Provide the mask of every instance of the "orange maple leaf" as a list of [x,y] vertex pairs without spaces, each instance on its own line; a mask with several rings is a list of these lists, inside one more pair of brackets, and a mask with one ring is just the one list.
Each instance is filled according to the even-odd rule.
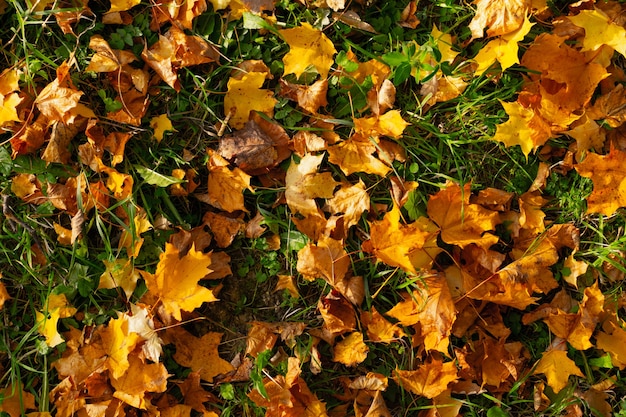
[[170,315],[177,320],[181,320],[181,311],[192,311],[203,303],[217,301],[213,290],[198,285],[198,281],[204,278],[212,271],[209,267],[211,263],[211,253],[207,254],[198,251],[192,246],[184,256],[180,256],[179,250],[173,245],[167,242],[165,252],[161,254],[155,275],[142,271],[142,275],[151,294],[159,299],[163,305],[166,314]]
[[431,197],[428,202],[427,211],[429,218],[441,227],[441,238],[447,243],[464,247],[472,243],[487,249],[498,241],[498,237],[486,232],[495,230],[496,225],[500,223],[499,214],[478,205],[468,203],[471,194],[469,182],[462,188],[457,184],[451,184]]
[[400,324],[407,326],[416,325],[417,333],[414,339],[422,343],[427,351],[436,350],[445,354],[448,352],[449,338],[452,330],[452,326],[456,319],[456,309],[445,277],[434,276],[425,278],[416,282],[417,288],[410,294],[403,294],[404,301],[400,302],[385,314],[398,320]]
[[6,387],[0,391],[0,395],[2,396],[2,401],[0,404],[0,411],[7,413],[12,417],[18,417],[26,415],[25,411],[29,409],[35,409],[35,398],[33,394],[24,391],[21,383],[18,380],[18,382]]
[[375,144],[368,140],[363,140],[359,135],[353,135],[352,137],[335,145],[328,147],[329,161],[339,167],[345,175],[350,175],[356,172],[364,172],[381,176],[385,176],[392,170],[389,166],[373,155],[378,149]]
[[119,377],[112,377],[110,382],[115,390],[113,397],[117,398],[133,407],[146,410],[148,406],[146,399],[146,393],[158,393],[165,392],[169,375],[163,363],[151,363],[147,364],[134,355],[129,357],[129,368],[127,372]]
[[214,376],[232,371],[234,368],[230,363],[219,356],[218,348],[222,335],[221,333],[213,332],[206,333],[201,337],[197,337],[179,327],[174,327],[167,330],[163,336],[163,340],[165,344],[174,343],[176,348],[176,352],[173,357],[176,362],[180,365],[191,368],[195,372],[199,372],[201,379],[212,383]]
[[209,149],[209,154],[210,158],[208,164],[209,168],[208,189],[208,193],[207,202],[213,206],[228,212],[233,212],[239,210],[247,212],[244,203],[243,191],[247,189],[254,192],[250,184],[251,177],[239,168],[230,169],[226,160],[215,151]]
[[600,155],[593,153],[589,153],[583,161],[575,166],[576,171],[583,177],[591,178],[594,184],[593,191],[587,199],[587,213],[599,213],[610,216],[616,212],[618,208],[626,206],[626,153],[614,147],[612,147],[608,155]]
[[370,223],[370,239],[362,244],[362,248],[366,252],[374,254],[379,260],[389,265],[399,267],[409,272],[416,273],[416,266],[414,262],[417,253],[423,250],[427,241],[438,234],[437,227],[424,216],[412,224],[400,224],[400,210],[395,204],[391,211],[385,214],[383,220]]
[[407,390],[430,399],[434,398],[442,393],[447,389],[448,385],[458,379],[457,372],[457,368],[454,362],[448,362],[444,363],[439,359],[433,359],[419,366],[418,369],[413,371],[396,369],[394,378],[398,384]]

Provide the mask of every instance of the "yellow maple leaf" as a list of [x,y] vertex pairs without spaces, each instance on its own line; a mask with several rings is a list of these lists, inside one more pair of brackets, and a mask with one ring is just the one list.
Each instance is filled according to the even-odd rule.
[[533,374],[543,374],[546,376],[548,384],[556,394],[568,384],[569,375],[573,375],[582,377],[584,376],[580,370],[575,364],[567,355],[567,351],[563,350],[551,349],[543,354],[534,371]]
[[613,365],[623,370],[626,366],[626,332],[623,328],[624,323],[622,322],[617,324],[611,321],[611,322],[604,325],[606,331],[598,332],[596,336],[596,347],[605,351],[610,355]]
[[157,116],[153,117],[150,121],[150,126],[154,131],[154,136],[156,140],[160,143],[164,136],[165,131],[171,131],[176,132],[176,129],[174,129],[171,121],[166,114],[164,114]]
[[38,324],[38,332],[46,338],[46,343],[51,347],[56,346],[64,341],[57,329],[58,321],[62,318],[67,318],[72,316],[76,313],[77,309],[70,306],[65,294],[50,294],[47,300],[43,312],[36,312],[36,320]]
[[365,137],[370,137],[387,136],[396,139],[400,138],[404,130],[409,124],[401,116],[399,110],[391,110],[380,116],[367,117],[354,119],[355,132]]
[[589,153],[583,161],[575,166],[576,171],[583,177],[591,178],[594,186],[593,191],[587,199],[587,213],[601,213],[609,217],[616,212],[618,208],[626,206],[626,152],[621,151],[613,146],[608,155],[600,155],[593,153]]
[[417,370],[412,371],[396,369],[394,378],[403,388],[416,394],[431,399],[438,396],[446,390],[449,384],[457,380],[457,368],[454,362],[449,362],[443,363],[443,360],[433,359],[419,366]]
[[20,119],[17,113],[17,106],[23,99],[19,97],[18,93],[12,93],[5,96],[0,94],[0,128],[13,122],[19,122]]
[[406,271],[413,273],[417,272],[412,260],[412,254],[422,249],[429,238],[437,233],[437,229],[427,218],[423,218],[411,224],[400,224],[400,210],[395,204],[391,211],[387,212],[382,220],[370,223],[370,240],[363,243],[362,247],[364,251],[375,255],[377,259],[391,266],[399,267]]
[[333,351],[333,361],[341,363],[347,366],[355,366],[364,361],[367,357],[369,349],[363,340],[363,334],[360,332],[354,332],[349,334],[341,341],[335,344]]
[[122,289],[126,295],[127,300],[129,300],[136,287],[137,281],[140,277],[139,271],[135,269],[131,260],[125,259],[116,259],[112,261],[104,260],[105,270],[100,277],[98,289],[103,289],[122,288]]
[[272,91],[261,88],[267,76],[266,72],[249,72],[238,78],[230,78],[227,84],[227,92],[224,98],[224,108],[226,113],[231,113],[232,115],[229,120],[228,124],[236,129],[242,129],[249,119],[251,111],[256,111],[264,113],[271,117],[273,116],[274,106],[277,102]]
[[568,19],[577,26],[581,27],[585,29],[585,35],[583,39],[583,51],[596,50],[603,45],[610,46],[622,55],[626,56],[626,29],[622,26],[615,23],[601,10],[597,8],[593,10],[582,10],[575,16],[569,16]]
[[348,183],[342,184],[341,188],[335,193],[331,199],[328,199],[324,210],[336,214],[343,213],[344,226],[347,230],[352,226],[357,224],[364,212],[370,209],[370,198],[362,179],[358,183],[353,185]]
[[518,102],[507,103],[500,101],[509,117],[507,121],[496,126],[496,134],[490,139],[501,142],[508,147],[519,145],[523,153],[526,157],[532,152],[545,143],[552,135],[549,126],[531,109],[526,108]]
[[534,23],[531,23],[526,15],[521,26],[514,32],[504,35],[497,39],[491,41],[481,49],[474,59],[478,66],[475,71],[475,75],[481,75],[497,61],[500,63],[502,72],[515,64],[519,63],[518,52],[518,44],[529,32]]
[[106,357],[105,366],[110,370],[112,378],[119,378],[126,373],[129,367],[129,354],[135,347],[141,338],[138,334],[129,331],[129,325],[128,316],[119,313],[119,318],[110,320],[107,326],[101,330],[102,344]]
[[369,141],[359,140],[354,136],[349,139],[332,146],[328,147],[329,161],[339,167],[345,175],[350,175],[356,172],[364,172],[381,176],[385,176],[392,170],[389,166],[373,155],[377,150],[376,145]]
[[404,331],[398,324],[394,324],[390,322],[372,306],[371,311],[361,311],[360,318],[362,324],[366,329],[369,340],[375,342],[390,343],[405,335]]
[[314,66],[322,78],[326,78],[333,63],[333,56],[337,52],[331,40],[327,38],[325,34],[319,30],[312,27],[309,23],[303,22],[301,26],[290,29],[280,30],[279,33],[283,37],[290,47],[290,51],[283,58],[285,68],[284,74],[295,74],[298,78],[310,66]]
[[149,291],[162,302],[165,312],[177,320],[181,320],[181,311],[192,311],[200,306],[205,302],[217,301],[213,291],[205,287],[198,285],[198,281],[202,279],[212,271],[209,267],[211,263],[211,254],[205,254],[191,247],[188,253],[181,257],[179,251],[174,245],[167,242],[165,252],[161,254],[155,274],[142,273]]
[[462,188],[457,184],[451,184],[431,197],[428,202],[427,211],[429,218],[441,228],[441,237],[447,243],[464,247],[473,243],[487,249],[498,241],[498,237],[486,232],[495,230],[496,225],[500,222],[498,213],[487,209],[479,205],[468,203],[471,194],[469,182]]
[[285,197],[290,210],[294,213],[298,213],[304,216],[318,215],[319,209],[315,200],[317,198],[332,198],[334,187],[338,184],[332,177],[331,172],[318,173],[318,168],[323,158],[323,155],[312,155],[308,154],[303,157],[297,165],[293,159],[287,171],[285,181],[286,186]]

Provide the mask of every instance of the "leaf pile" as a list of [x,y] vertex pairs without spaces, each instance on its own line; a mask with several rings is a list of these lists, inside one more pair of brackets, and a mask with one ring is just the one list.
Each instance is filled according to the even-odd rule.
[[[5,67],[0,75],[0,127],[9,139],[14,162],[37,158],[64,174],[53,177],[17,170],[11,177],[10,192],[25,203],[46,207],[57,219],[53,226],[59,245],[95,252],[94,233],[109,252],[97,259],[103,272],[90,288],[54,287],[37,314],[35,330],[43,337],[57,379],[48,395],[37,399],[52,404],[52,414],[17,380],[5,389],[1,409],[14,417],[37,408],[52,416],[219,415],[233,385],[242,384],[250,401],[270,416],[317,415],[391,416],[396,396],[413,394],[425,415],[457,416],[467,396],[487,395],[500,398],[516,390],[540,413],[566,386],[580,401],[567,409],[575,416],[583,404],[601,415],[610,415],[609,395],[626,363],[626,324],[621,316],[625,301],[621,294],[603,294],[602,285],[624,279],[620,262],[588,264],[582,255],[579,225],[555,222],[548,210],[550,180],[573,172],[592,180],[593,190],[586,200],[588,215],[613,216],[626,206],[626,154],[624,105],[625,5],[617,2],[581,1],[556,17],[543,1],[477,0],[475,16],[465,29],[472,35],[461,44],[453,34],[430,27],[424,44],[403,40],[394,51],[373,57],[349,37],[378,31],[359,16],[367,14],[360,2],[322,1],[306,6],[286,2],[196,1],[142,4],[134,1],[112,1],[108,10],[95,11],[86,3],[60,10],[51,2],[38,2],[30,9],[35,19],[47,15],[67,37],[88,43],[88,64],[74,53],[58,65],[54,78],[43,83],[24,62]],[[526,159],[538,153],[542,160],[531,186],[519,193],[451,181],[424,184],[399,174],[416,161],[409,139],[420,117],[395,98],[411,87],[424,115],[460,97],[479,79],[497,81],[513,68],[524,73],[515,102],[500,101],[507,117],[487,140],[518,148]],[[201,319],[206,303],[220,304],[220,290],[233,275],[231,258],[240,239],[265,239],[269,252],[295,253],[295,263],[270,277],[277,291],[286,290],[292,303],[305,302],[299,291],[315,284],[320,287],[310,320],[250,321],[243,348],[226,356],[220,348],[223,332],[192,329],[187,323]],[[213,108],[208,148],[186,146],[167,171],[142,161],[142,145],[161,153],[187,130],[186,121],[151,104],[176,99],[202,94],[218,97],[220,108]],[[243,27],[258,42],[274,45],[271,55],[241,59],[198,29],[210,18],[226,31]],[[195,224],[169,224],[139,189],[146,187],[202,208]],[[94,322],[95,310],[80,310],[78,301],[116,288],[120,307],[112,317]],[[419,27],[415,2],[410,2],[392,25],[407,31]],[[531,352],[521,327],[542,329],[549,338],[541,352]],[[254,194],[259,195],[294,228],[280,230]],[[33,265],[45,269],[50,255],[35,241]],[[151,253],[147,237],[165,230],[161,253]],[[296,11],[311,18],[285,28],[287,16]],[[97,28],[82,32],[81,20],[89,17]],[[146,29],[134,35],[122,28],[132,24]],[[574,392],[570,377],[587,378]],[[203,85],[207,73],[213,72],[215,85]],[[486,35],[488,40],[472,54],[470,49]],[[11,299],[4,286],[0,286],[3,303]],[[382,365],[376,359],[382,349],[388,352]],[[592,374],[587,358],[603,371]],[[327,376],[338,369],[346,371],[336,378]],[[110,87],[108,91],[91,86],[97,82]],[[315,382],[324,375],[326,387]]]

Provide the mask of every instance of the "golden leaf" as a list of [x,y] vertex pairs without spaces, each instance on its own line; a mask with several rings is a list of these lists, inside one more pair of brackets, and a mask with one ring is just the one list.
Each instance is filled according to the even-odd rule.
[[404,130],[409,124],[401,116],[399,110],[391,110],[380,116],[359,118],[354,120],[354,124],[355,132],[365,137],[370,137],[387,136],[396,139],[400,138]]
[[482,38],[484,28],[487,27],[487,35],[490,37],[504,35],[516,31],[523,24],[524,18],[530,7],[530,0],[474,0],[477,10],[475,15],[469,25],[472,35],[472,40]]
[[173,357],[176,362],[182,366],[189,367],[195,372],[199,372],[201,379],[211,382],[215,376],[232,371],[234,369],[231,364],[219,356],[218,348],[222,335],[221,333],[211,332],[205,334],[201,337],[197,337],[179,327],[173,327],[166,331],[163,337],[165,344],[174,343],[176,348],[176,352]]
[[478,65],[475,71],[475,75],[481,75],[497,61],[500,63],[502,72],[515,64],[519,63],[518,52],[518,44],[529,32],[534,23],[530,23],[527,16],[523,18],[523,24],[515,31],[504,35],[497,39],[492,40],[479,51],[474,60]]
[[601,10],[597,8],[593,10],[582,10],[575,16],[568,16],[567,18],[576,25],[585,29],[585,35],[583,39],[583,51],[595,51],[603,45],[608,45],[614,49],[622,55],[626,57],[626,44],[624,40],[626,37],[626,28],[615,23]]
[[211,263],[211,253],[207,254],[197,251],[192,246],[187,254],[182,257],[174,245],[166,243],[165,252],[161,254],[155,274],[142,273],[151,294],[160,300],[167,314],[181,321],[181,311],[192,311],[206,302],[218,301],[213,291],[205,287],[198,285],[198,281],[204,278],[212,271],[209,267]]
[[284,67],[284,74],[295,74],[298,78],[310,66],[314,66],[322,78],[326,78],[333,63],[333,57],[336,51],[332,42],[324,33],[314,28],[308,22],[303,22],[301,26],[290,29],[280,30],[279,33],[283,37],[290,47],[290,51],[283,57]]
[[264,113],[271,117],[274,115],[274,107],[277,102],[272,91],[261,88],[268,74],[264,72],[250,72],[243,75],[240,79],[231,77],[227,84],[227,92],[224,98],[224,108],[226,113],[233,113],[228,122],[230,126],[236,129],[242,129],[250,117],[250,112],[255,111]]
[[109,289],[121,287],[124,292],[128,301],[136,288],[137,281],[140,277],[139,271],[135,269],[131,260],[123,259],[116,259],[112,261],[104,260],[105,270],[100,277],[98,289]]
[[360,332],[354,332],[349,334],[341,341],[336,343],[333,349],[333,361],[341,363],[347,366],[356,366],[366,359],[369,349],[363,340],[363,334]]
[[168,118],[167,114],[163,114],[158,116],[153,117],[150,121],[150,126],[154,131],[154,138],[160,143],[163,138],[166,131],[171,131],[176,132],[176,129],[174,129],[170,119]]
[[46,302],[43,313],[36,311],[36,321],[38,324],[37,331],[46,338],[46,344],[50,347],[54,347],[66,341],[62,338],[57,329],[58,321],[62,318],[67,318],[72,316],[76,313],[77,309],[69,306],[67,299],[64,294],[50,294]]
[[253,191],[250,185],[250,181],[251,177],[239,168],[229,169],[227,161],[214,151],[209,150],[209,154],[210,158],[208,164],[209,168],[208,189],[208,203],[215,207],[228,212],[233,212],[239,210],[247,212],[244,203],[243,191],[246,189]]
[[413,262],[414,254],[422,250],[428,239],[437,234],[437,230],[433,223],[425,217],[411,224],[400,224],[400,210],[395,204],[391,211],[387,212],[381,221],[377,221],[370,223],[370,239],[362,244],[363,251],[376,255],[377,259],[391,266],[399,267],[408,272],[417,273],[416,268]]
[[454,362],[448,362],[444,363],[439,359],[431,359],[430,361],[419,366],[417,370],[412,371],[396,369],[394,379],[405,389],[415,394],[423,396],[431,399],[446,391],[448,385],[458,379],[456,366]]
[[347,140],[332,146],[328,147],[329,161],[339,167],[345,175],[350,175],[356,172],[362,172],[384,176],[391,171],[391,168],[373,155],[377,150],[376,146],[369,141],[362,141],[353,136]]
[[607,216],[611,216],[616,212],[618,208],[626,206],[626,153],[614,147],[612,147],[608,155],[600,155],[593,153],[589,153],[583,161],[575,166],[576,171],[583,177],[591,178],[594,184],[593,191],[587,199],[587,213],[601,213]]
[[429,198],[427,209],[428,216],[441,228],[441,238],[447,243],[464,247],[473,243],[487,249],[498,241],[498,237],[486,232],[494,231],[496,226],[500,221],[498,213],[484,208],[478,205],[469,203],[470,193],[470,184],[466,184],[462,189],[458,184],[450,184],[444,189]]
[[129,369],[126,373],[117,377],[113,376],[110,381],[115,391],[112,396],[117,398],[133,407],[146,410],[148,406],[146,399],[146,393],[158,393],[165,392],[169,375],[163,363],[155,363],[145,364],[135,355],[129,357]]
[[140,340],[140,336],[136,333],[130,332],[128,316],[119,313],[119,318],[110,320],[107,326],[100,331],[103,346],[106,357],[105,365],[111,373],[112,378],[116,379],[122,377],[128,370],[130,366],[129,356]]
[[560,392],[568,383],[569,376],[572,375],[584,377],[581,371],[567,355],[567,351],[563,350],[551,349],[551,350],[544,352],[535,369],[533,374],[545,374],[548,384],[553,390],[556,393]]

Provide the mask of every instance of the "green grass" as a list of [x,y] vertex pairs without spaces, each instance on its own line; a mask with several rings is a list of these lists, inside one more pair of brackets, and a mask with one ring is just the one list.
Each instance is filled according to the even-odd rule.
[[[121,289],[97,289],[106,261],[129,258],[119,242],[125,232],[144,243],[132,262],[137,269],[154,272],[166,243],[179,230],[190,231],[202,224],[205,211],[218,211],[194,196],[174,196],[168,187],[151,184],[139,166],[169,177],[174,169],[196,169],[199,195],[207,193],[207,149],[217,149],[221,137],[233,129],[220,129],[227,116],[223,103],[232,69],[245,60],[263,60],[274,77],[263,86],[278,95],[288,46],[276,32],[243,27],[245,20],[230,20],[209,5],[207,11],[195,19],[189,32],[219,46],[222,61],[179,69],[178,75],[182,88],[178,93],[157,78],[151,88],[153,94],[139,126],[130,126],[102,117],[100,122],[105,134],[126,131],[134,133],[116,170],[133,176],[133,194],[87,213],[80,237],[71,246],[58,243],[54,223],[71,228],[71,214],[53,205],[22,201],[11,187],[17,174],[33,174],[41,184],[61,184],[81,174],[91,183],[108,180],[104,172],[95,172],[79,158],[79,146],[88,140],[83,131],[69,144],[70,163],[45,164],[40,150],[24,155],[11,155],[12,131],[0,131],[0,191],[3,201],[0,230],[0,273],[10,297],[0,312],[0,389],[12,387],[18,380],[35,399],[36,411],[57,413],[48,395],[60,382],[52,365],[70,346],[64,343],[51,349],[39,333],[35,315],[43,309],[50,294],[64,294],[78,314],[59,320],[60,333],[73,329],[88,332],[129,311],[129,302],[137,303],[148,289],[142,279],[129,301]],[[389,64],[397,90],[395,106],[409,124],[398,143],[406,154],[406,161],[394,161],[390,175],[418,183],[401,212],[408,223],[426,215],[428,200],[449,181],[471,185],[475,192],[492,186],[515,194],[511,207],[518,209],[517,197],[529,190],[541,162],[560,163],[535,153],[525,157],[518,147],[509,148],[490,139],[507,116],[499,102],[513,102],[522,88],[526,70],[518,65],[496,76],[473,77],[468,64],[487,40],[470,41],[469,24],[475,12],[467,3],[449,0],[419,4],[416,16],[422,21],[414,30],[396,25],[407,2],[394,0],[356,8],[362,20],[371,24],[377,33],[352,28],[341,22],[332,22],[330,10],[284,0],[276,3],[275,16],[279,30],[307,22],[323,30],[338,50],[333,69],[348,65],[345,55],[350,48],[362,62],[372,59]],[[389,344],[368,342],[367,360],[352,368],[333,361],[333,346],[319,339],[320,317],[317,302],[332,289],[324,280],[305,281],[296,271],[298,252],[309,240],[295,226],[284,200],[284,174],[290,162],[288,158],[270,176],[253,176],[254,193],[244,191],[246,212],[235,213],[246,222],[260,211],[266,231],[261,237],[247,238],[241,232],[225,250],[212,243],[206,250],[227,252],[233,274],[223,279],[218,302],[209,303],[189,314],[183,328],[198,336],[210,331],[223,333],[219,354],[229,362],[245,351],[249,322],[304,322],[307,329],[290,344],[280,341],[266,357],[256,358],[249,380],[203,382],[203,387],[221,400],[209,405],[223,416],[260,416],[266,413],[247,396],[265,378],[287,373],[287,357],[307,357],[316,345],[323,362],[318,374],[304,361],[301,377],[331,413],[348,404],[347,416],[352,414],[352,400],[337,396],[346,392],[346,381],[375,371],[389,378],[389,385],[382,395],[392,415],[416,415],[432,408],[432,402],[392,381],[395,369],[414,369],[427,356],[406,337]],[[109,4],[97,1],[89,3],[94,15],[85,15],[73,26],[75,35],[61,33],[52,9],[33,15],[23,0],[10,0],[0,19],[0,70],[20,68],[20,90],[29,104],[43,87],[55,79],[58,65],[71,58],[70,82],[84,94],[80,101],[100,116],[122,107],[112,77],[85,71],[94,52],[88,46],[92,36],[101,35],[112,48],[130,50],[137,58],[165,32],[150,26],[152,3],[143,2],[130,10],[131,24],[124,26],[101,23]],[[592,181],[572,171],[550,174],[544,189],[546,221],[557,224],[572,224],[580,229],[580,247],[575,257],[590,264],[588,272],[579,278],[580,290],[562,285],[577,300],[582,299],[582,291],[598,279],[605,297],[619,299],[623,289],[625,220],[623,208],[611,217],[587,214],[586,199],[592,191]],[[361,249],[373,221],[380,220],[392,203],[389,178],[363,173],[345,174],[325,158],[319,171],[331,172],[335,181],[364,182],[373,208],[348,233],[343,245],[351,260],[350,271],[365,281],[365,300],[355,311],[376,309],[384,314],[402,300],[402,292],[416,288],[418,277],[385,265]],[[522,342],[526,356],[519,376],[479,394],[452,394],[463,403],[460,413],[469,416],[536,415],[533,390],[545,377],[532,374],[532,368],[555,337],[541,320],[524,326],[521,311],[507,307],[497,307],[511,333],[506,342]],[[580,394],[608,377],[615,378],[614,394],[607,400],[616,415],[626,415],[625,380],[617,367],[602,367],[603,353],[595,349],[569,352],[586,377],[572,379],[560,394],[545,388],[550,404],[541,414],[558,416],[575,405],[588,414],[594,412]],[[432,71],[428,59],[441,53],[430,35],[433,24],[454,36],[458,58],[443,69],[450,74],[464,74],[468,86],[460,96],[429,106],[418,93],[430,75],[415,79],[410,69]],[[370,116],[363,108],[372,78],[359,83],[331,69],[327,104],[322,117],[339,121],[334,130],[343,140],[352,135],[353,118]],[[292,136],[299,131],[320,132],[309,125],[315,120],[291,101],[279,96],[273,119]],[[173,345],[167,345],[162,360],[171,376],[167,401],[181,401],[181,393],[174,383],[183,381],[191,370],[175,362]],[[176,129],[158,143],[153,139],[150,118],[166,113]],[[460,262],[460,249],[439,239],[443,252],[436,258],[434,268],[442,269]],[[292,275],[301,297],[293,298],[285,291],[274,291],[278,275]],[[480,336],[476,333],[452,338],[448,360],[456,360],[453,348],[474,347]],[[521,46],[522,52],[537,34],[551,30],[547,23],[538,22]],[[143,209],[153,227],[139,234],[134,221]],[[553,148],[566,149],[570,143],[566,136],[549,141]],[[566,2],[549,2],[555,12],[567,13]],[[563,265],[561,260],[551,270],[561,280]],[[87,204],[80,192],[72,192],[79,205]],[[540,300],[549,303],[555,291]],[[502,241],[511,242],[500,227]],[[280,248],[272,247],[270,241],[280,241]],[[498,248],[507,255],[512,248]]]

